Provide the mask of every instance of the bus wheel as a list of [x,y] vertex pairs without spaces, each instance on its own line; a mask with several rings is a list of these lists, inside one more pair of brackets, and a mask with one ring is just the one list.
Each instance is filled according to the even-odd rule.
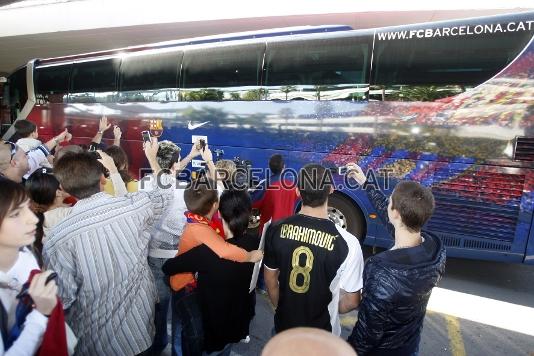
[[349,199],[338,193],[334,193],[329,197],[328,208],[329,219],[358,238],[362,244],[365,237],[365,223],[363,215],[359,208],[351,203]]

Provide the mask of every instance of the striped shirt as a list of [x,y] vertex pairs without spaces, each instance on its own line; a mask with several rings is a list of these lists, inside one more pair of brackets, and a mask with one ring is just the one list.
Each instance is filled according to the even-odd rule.
[[156,299],[156,291],[152,274],[147,262],[147,254],[151,227],[161,216],[172,201],[172,189],[157,189],[149,193],[143,192],[131,194],[121,197],[114,197],[102,192],[81,200],[74,206],[70,214],[52,230],[44,246],[44,261],[48,268],[55,270],[58,274],[59,294],[66,310],[68,308],[67,320],[78,339],[76,355],[135,355],[147,350],[151,344],[154,331],[153,318]]

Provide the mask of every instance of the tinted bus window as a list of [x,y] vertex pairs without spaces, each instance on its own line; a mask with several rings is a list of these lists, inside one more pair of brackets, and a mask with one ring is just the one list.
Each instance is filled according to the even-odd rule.
[[116,101],[117,89],[117,76],[120,63],[120,59],[115,58],[113,59],[99,60],[84,62],[74,63],[72,71],[71,84],[71,89],[69,93],[69,102],[88,103],[111,102]]
[[72,66],[70,63],[66,65],[60,65],[40,67],[36,68],[34,74],[35,91],[37,104],[56,103],[62,103],[66,101],[68,93],[70,74]]
[[265,61],[265,71],[264,86],[268,91],[268,99],[293,100],[363,100],[367,99],[368,83],[368,77],[372,39],[372,36],[347,37],[304,40],[297,40],[281,42],[268,43]]
[[[453,23],[441,27],[429,26],[418,28],[403,27],[398,31],[378,31],[376,39],[373,64],[372,83],[372,94],[377,94],[376,99],[412,101],[431,101],[456,94],[487,81],[508,65],[526,45],[532,36],[532,30],[495,32],[496,24],[470,24],[471,35],[467,35],[467,24],[457,25]],[[461,32],[465,35],[451,36],[452,28],[456,34]],[[445,28],[449,36],[442,33]],[[506,29],[507,24],[502,24],[502,28]],[[473,32],[484,31],[478,35]],[[427,33],[433,37],[424,37]]]
[[8,101],[10,109],[10,116],[12,122],[16,119],[18,115],[24,106],[28,98],[27,93],[26,67],[24,67],[19,69],[9,77],[8,84],[9,87],[8,92]]
[[178,101],[178,74],[184,52],[172,52],[170,53],[159,53],[155,54],[131,56],[122,59],[120,72],[119,101],[124,102],[145,102]]
[[261,43],[259,44],[237,45],[211,48],[193,49],[186,52],[184,56],[182,75],[182,99],[188,101],[250,100],[252,93],[257,93],[260,82],[261,68],[265,45]]

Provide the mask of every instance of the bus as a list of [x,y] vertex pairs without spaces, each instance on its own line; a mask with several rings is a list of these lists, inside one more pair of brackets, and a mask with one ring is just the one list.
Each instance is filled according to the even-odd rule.
[[[251,34],[176,41],[58,58],[32,60],[17,70],[8,79],[3,96],[9,112],[2,115],[6,139],[13,133],[12,121],[25,117],[37,124],[44,140],[67,128],[74,135],[73,143],[88,143],[97,130],[100,115],[105,115],[123,130],[123,147],[129,155],[134,172],[148,166],[142,152],[141,130],[149,130],[187,149],[197,137],[204,137],[218,157],[247,159],[253,167],[266,167],[270,155],[280,152],[285,158],[287,167],[297,170],[306,163],[317,162],[329,167],[339,167],[349,162],[357,162],[365,171],[370,172],[384,191],[389,194],[399,180],[413,180],[431,188],[436,199],[436,209],[426,228],[441,238],[451,257],[534,264],[533,212],[534,208],[534,11],[507,15],[361,30],[337,26],[304,31],[276,31],[258,36]],[[393,246],[393,240],[363,191],[340,184],[329,200],[329,212],[331,219],[358,237],[363,244],[385,248]],[[335,174],[336,185],[343,178]],[[112,139],[108,131],[104,141]]]

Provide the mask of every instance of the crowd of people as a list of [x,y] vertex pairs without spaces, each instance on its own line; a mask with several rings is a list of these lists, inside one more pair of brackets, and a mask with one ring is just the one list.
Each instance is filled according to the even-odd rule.
[[[370,257],[365,264],[358,238],[328,220],[328,198],[334,191],[332,171],[314,162],[301,168],[296,182],[283,182],[284,157],[276,153],[269,160],[270,177],[254,188],[233,184],[238,175],[234,162],[227,160],[214,161],[210,148],[197,141],[183,159],[180,148],[172,142],[153,139],[143,145],[152,173],[138,180],[129,173],[128,156],[121,146],[121,130],[102,116],[97,134],[87,146],[69,145],[72,135],[66,130],[46,143],[39,141],[38,127],[26,119],[15,122],[16,140],[0,141],[0,355],[160,355],[170,344],[172,355],[229,355],[234,344],[249,339],[256,303],[256,270],[262,267],[257,287],[265,290],[275,309],[273,337],[262,352],[266,355],[305,355],[311,347],[322,354],[397,355],[417,355],[426,306],[432,290],[444,273],[445,251],[440,239],[422,229],[435,208],[431,191],[415,182],[402,181],[387,198],[378,187],[366,183],[366,174],[354,163],[347,165],[347,174],[365,191],[376,212],[389,229],[395,242],[391,249]],[[206,162],[205,173],[186,183],[176,177],[198,155]],[[348,340],[342,341],[339,315],[358,309],[358,320]],[[248,228],[253,207],[260,211],[260,229]],[[113,128],[114,144],[106,147],[101,143],[105,131]],[[171,338],[166,326],[171,319]]]

